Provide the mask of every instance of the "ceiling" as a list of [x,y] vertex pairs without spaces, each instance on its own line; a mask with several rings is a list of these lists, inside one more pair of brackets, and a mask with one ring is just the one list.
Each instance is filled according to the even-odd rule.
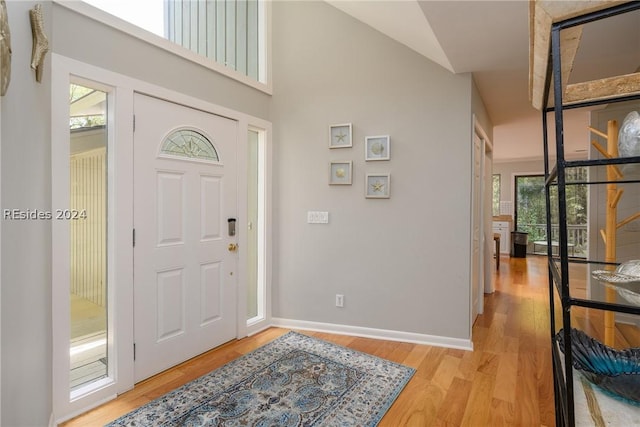
[[[373,27],[428,58],[454,73],[471,73],[490,117],[495,126],[521,121],[531,121],[534,116],[540,121],[540,113],[532,107],[529,98],[529,0],[476,1],[419,1],[415,0],[361,1],[328,0],[332,5],[359,20]],[[583,81],[635,72],[640,66],[640,11],[586,24],[569,82]]]

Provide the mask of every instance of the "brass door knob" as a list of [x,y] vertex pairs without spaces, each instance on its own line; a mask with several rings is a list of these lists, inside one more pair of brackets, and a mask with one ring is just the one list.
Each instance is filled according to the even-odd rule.
[[230,243],[228,247],[228,251],[232,252],[236,252],[238,248],[238,245],[234,243]]

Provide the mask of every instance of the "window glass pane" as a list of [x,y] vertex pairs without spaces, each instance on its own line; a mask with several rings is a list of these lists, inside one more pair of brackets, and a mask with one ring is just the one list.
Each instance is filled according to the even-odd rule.
[[69,224],[70,234],[70,338],[70,387],[72,392],[80,387],[106,377],[108,372],[107,339],[107,187],[107,129],[106,125],[107,93],[72,84],[69,92],[70,112],[70,156],[69,160],[70,200],[68,208],[60,213]]
[[516,231],[529,233],[528,238],[529,241],[536,241],[546,239],[546,207],[544,191],[544,176],[518,176],[516,179],[516,225],[515,229]]
[[248,278],[247,295],[247,319],[252,319],[258,316],[259,312],[258,299],[258,251],[259,205],[259,133],[255,131],[250,130],[248,134],[248,218],[249,222],[248,231],[248,252],[247,256],[248,260],[247,273]]
[[501,181],[501,174],[493,174],[492,177],[493,184],[492,187],[492,208],[493,216],[496,216],[500,214],[500,203]]
[[108,13],[162,37],[165,37],[165,0],[146,0],[142,1],[120,0],[82,0],[85,2]]
[[163,142],[161,148],[161,153],[166,155],[178,157],[184,157],[193,159],[213,161],[219,161],[218,153],[210,140],[203,134],[194,130],[188,129],[179,129],[170,133]]
[[[516,204],[515,209],[516,231],[528,232],[528,251],[541,254],[546,254],[547,228],[544,186],[544,175],[536,176],[517,176],[515,181],[516,189]],[[586,182],[587,170],[582,168],[567,168],[566,173],[566,208],[568,237],[567,238],[569,256],[586,257],[588,240],[587,235],[587,188],[585,184],[570,184],[574,182]],[[550,186],[550,205],[557,208],[551,209],[551,239],[554,253],[557,253],[559,240],[558,217],[558,199],[557,186]]]

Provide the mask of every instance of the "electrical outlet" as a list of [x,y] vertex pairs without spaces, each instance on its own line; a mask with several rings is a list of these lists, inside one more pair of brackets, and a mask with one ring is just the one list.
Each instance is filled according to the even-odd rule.
[[344,307],[344,295],[340,294],[336,294],[336,299],[335,304],[336,302],[336,307]]

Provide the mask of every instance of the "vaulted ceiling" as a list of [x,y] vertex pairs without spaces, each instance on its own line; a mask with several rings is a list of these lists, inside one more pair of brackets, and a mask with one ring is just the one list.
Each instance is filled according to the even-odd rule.
[[[405,0],[383,1],[360,1],[328,0],[332,5],[359,20],[373,27],[428,58],[454,73],[472,73],[488,112],[495,126],[540,116],[539,112],[533,108],[529,99],[529,0],[484,1],[427,1]],[[582,81],[635,72],[640,66],[640,12],[634,12],[585,25],[571,77],[571,81]]]

